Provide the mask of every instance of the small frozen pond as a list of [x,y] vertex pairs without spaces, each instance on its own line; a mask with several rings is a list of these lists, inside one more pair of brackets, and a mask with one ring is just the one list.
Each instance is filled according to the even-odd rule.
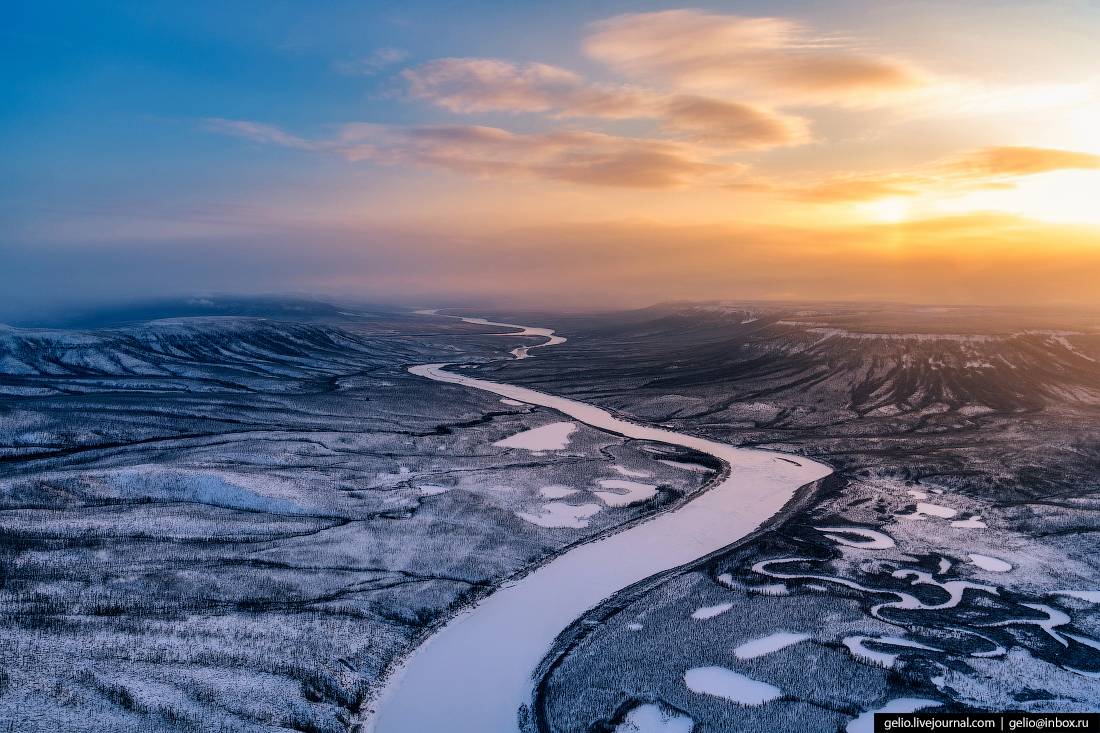
[[916,513],[911,515],[897,515],[903,518],[918,520],[922,519],[926,516],[932,516],[942,518],[951,518],[957,514],[957,510],[939,505],[921,502],[916,503]]
[[886,534],[872,530],[852,527],[815,527],[817,531],[839,533],[864,537],[865,541],[859,541],[834,534],[826,534],[826,538],[843,545],[865,549],[887,549],[895,547],[895,541]]
[[729,610],[733,607],[734,603],[724,603],[716,605],[698,608],[692,615],[692,618],[696,620],[706,620],[717,616]]
[[540,488],[540,494],[544,497],[550,499],[555,499],[573,495],[579,492],[579,489],[560,485],[552,485]]
[[601,506],[597,504],[590,504],[577,506],[564,503],[555,502],[542,505],[539,514],[535,515],[522,512],[516,512],[516,516],[535,525],[549,528],[556,527],[583,528],[588,526],[588,518],[602,510]]
[[783,696],[783,691],[772,685],[746,676],[723,667],[712,666],[690,669],[685,672],[684,679],[686,687],[694,693],[711,695],[745,705],[760,705]]
[[865,712],[849,723],[846,729],[847,733],[874,733],[874,713],[911,713],[925,708],[942,706],[941,702],[932,700],[911,698],[902,698],[893,700],[883,707],[878,709]]
[[692,733],[694,726],[694,722],[690,717],[671,711],[666,711],[651,703],[647,703],[639,706],[630,711],[625,717],[622,723],[615,727],[615,733]]
[[992,572],[1007,572],[1012,570],[1012,565],[1002,560],[981,554],[969,554],[969,558],[973,564],[984,570]]
[[744,660],[751,659],[766,655],[811,638],[808,634],[778,632],[765,637],[747,642],[737,647],[734,651],[736,658]]
[[981,520],[981,516],[975,516],[965,520],[959,520],[951,522],[951,526],[957,528],[987,528],[987,524]]
[[669,466],[682,469],[700,473],[711,473],[715,472],[715,469],[696,463],[662,459],[660,458],[658,462]]
[[577,428],[576,424],[571,422],[559,422],[521,432],[492,444],[498,447],[526,449],[532,451],[561,450],[567,448],[569,441],[569,437]]
[[648,499],[656,495],[658,486],[623,480],[612,479],[597,481],[605,491],[593,491],[592,493],[610,507],[620,507],[625,506]]

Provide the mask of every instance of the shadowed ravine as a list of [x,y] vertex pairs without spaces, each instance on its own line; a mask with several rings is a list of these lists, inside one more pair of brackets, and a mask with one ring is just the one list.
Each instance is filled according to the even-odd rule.
[[694,449],[717,457],[727,468],[723,479],[674,511],[661,514],[621,532],[579,546],[497,591],[478,605],[458,615],[413,653],[392,675],[366,724],[367,730],[382,733],[512,733],[519,729],[518,710],[532,701],[533,673],[559,634],[579,616],[619,590],[655,574],[695,560],[741,539],[782,508],[799,487],[830,474],[830,467],[800,457],[794,462],[771,452],[737,448],[724,443],[623,421],[594,406],[520,387],[476,379],[445,371],[446,363],[411,367],[411,374],[488,391],[507,398],[551,408],[598,429],[636,439],[651,440]]

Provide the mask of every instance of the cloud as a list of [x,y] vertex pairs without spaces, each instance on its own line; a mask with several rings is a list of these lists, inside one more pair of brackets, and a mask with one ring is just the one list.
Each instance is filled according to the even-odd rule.
[[332,149],[351,160],[373,160],[382,164],[407,163],[478,177],[531,178],[598,186],[651,189],[681,188],[716,177],[737,175],[744,166],[717,164],[709,161],[703,151],[685,144],[665,141],[622,137],[579,131],[556,131],[523,135],[492,127],[447,125],[429,125],[401,128],[349,124],[343,131],[343,141]]
[[942,159],[904,171],[866,174],[841,174],[808,186],[766,184],[731,184],[730,188],[777,192],[791,198],[822,204],[866,202],[888,198],[926,195],[951,196],[982,189],[1013,188],[1015,180],[1027,176],[1068,169],[1100,169],[1100,155],[1056,149],[1016,146],[1001,146],[981,149]]
[[350,76],[371,75],[390,65],[406,60],[410,54],[403,49],[392,47],[385,47],[375,50],[369,57],[358,57],[348,60],[337,61],[332,64],[332,68],[339,73]]
[[755,105],[720,100],[701,96],[680,94],[667,97],[663,103],[664,120],[663,129],[685,133],[693,140],[736,149],[765,149],[774,147],[798,145],[810,141],[809,124],[802,118],[777,113]]
[[[577,75],[564,69],[537,63],[528,64],[524,67],[503,60],[470,58],[443,58],[400,72],[407,82],[409,98],[428,100],[453,112],[466,113],[506,110],[513,111],[544,112],[556,108],[568,108],[593,102],[599,93],[585,93],[583,80]],[[609,89],[609,94],[621,96],[631,109],[639,105],[624,91]]]
[[209,131],[233,135],[250,139],[257,142],[272,143],[305,150],[311,150],[316,149],[316,144],[306,140],[289,135],[276,126],[264,123],[228,120],[220,118],[209,118],[202,121],[202,126]]
[[586,83],[581,77],[567,70],[542,64],[519,65],[500,60],[447,58],[436,60],[403,72],[409,98],[426,100],[457,113],[500,111],[545,113],[554,118],[659,119],[663,131],[731,150],[755,150],[802,144],[810,139],[806,120],[758,105],[688,94],[662,93],[636,86]]
[[1100,169],[1100,155],[1055,149],[1015,146],[989,148],[948,159],[941,164],[941,169],[948,173],[953,173],[959,177],[975,179],[1032,175],[1059,170],[1074,169]]
[[743,94],[780,105],[810,105],[825,104],[861,107],[886,104],[932,83],[930,74],[908,62],[880,54],[858,52],[845,41],[813,38],[799,24],[785,18],[751,18],[711,14],[693,8],[649,13],[620,15],[591,25],[593,32],[585,41],[586,53],[631,77],[686,90]]
[[319,153],[339,155],[351,161],[371,161],[383,165],[408,164],[476,177],[499,177],[537,179],[596,186],[647,189],[675,189],[713,181],[724,182],[744,172],[746,165],[712,163],[710,150],[682,142],[623,137],[580,131],[556,131],[519,135],[499,128],[455,125],[390,126],[361,123],[345,124],[338,140],[310,141],[290,135],[276,127],[259,123],[216,119],[205,121],[210,130]]

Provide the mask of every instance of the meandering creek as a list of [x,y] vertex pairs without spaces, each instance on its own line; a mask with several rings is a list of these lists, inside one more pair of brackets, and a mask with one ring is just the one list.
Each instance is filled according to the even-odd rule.
[[[714,456],[730,467],[727,476],[674,511],[663,513],[606,537],[578,546],[518,580],[506,584],[486,599],[454,618],[410,655],[391,677],[365,728],[376,733],[517,733],[519,707],[532,702],[533,673],[560,633],[582,614],[626,586],[716,551],[747,535],[783,507],[799,487],[830,474],[830,467],[801,457],[781,458],[779,453],[740,448],[699,437],[623,421],[592,405],[511,385],[472,378],[445,370],[447,363],[413,366],[409,372],[426,378],[483,390],[517,401],[554,409],[590,426],[619,435],[687,447]],[[542,347],[565,341],[547,329],[526,329],[521,335],[542,335],[551,339]],[[462,319],[488,325],[511,326],[477,319]],[[516,357],[526,358],[528,346]]]

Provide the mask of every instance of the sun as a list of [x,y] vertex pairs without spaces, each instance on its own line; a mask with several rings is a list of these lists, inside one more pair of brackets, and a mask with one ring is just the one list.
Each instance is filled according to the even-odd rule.
[[900,222],[908,217],[910,206],[910,202],[905,198],[896,197],[865,203],[860,206],[861,210],[881,221],[890,222]]

